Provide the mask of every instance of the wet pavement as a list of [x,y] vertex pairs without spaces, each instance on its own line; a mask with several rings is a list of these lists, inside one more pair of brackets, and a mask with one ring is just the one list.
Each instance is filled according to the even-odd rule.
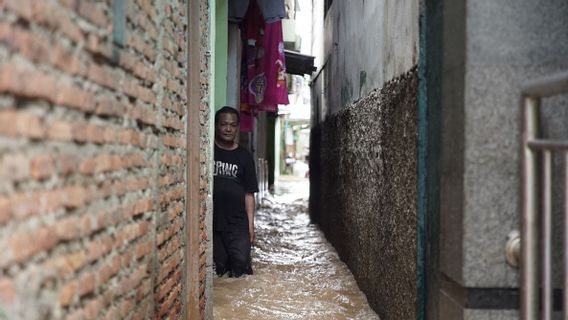
[[287,179],[276,184],[276,195],[268,197],[257,212],[255,221],[256,239],[253,248],[253,265],[254,275],[236,279],[227,277],[215,278],[213,294],[214,304],[213,311],[215,320],[276,319],[288,320],[293,319],[335,320],[348,319],[380,319],[377,315],[371,310],[364,295],[359,289],[352,275],[345,264],[341,262],[332,246],[327,242],[319,229],[310,223],[307,211],[309,186],[308,181],[304,179]]

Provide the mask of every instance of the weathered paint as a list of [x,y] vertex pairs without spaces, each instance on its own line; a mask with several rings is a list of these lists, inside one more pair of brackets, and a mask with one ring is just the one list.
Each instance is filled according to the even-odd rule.
[[359,97],[360,99],[363,95],[363,89],[366,84],[367,75],[366,71],[362,70],[360,71],[359,82]]
[[352,86],[350,82],[347,80],[346,80],[341,89],[341,104],[344,105],[348,105],[351,100],[352,100],[353,92]]
[[[418,0],[394,1],[390,0],[368,1],[345,1],[335,0],[331,6],[325,18],[325,31],[315,30],[315,39],[321,41],[325,38],[323,55],[327,61],[326,69],[329,73],[329,105],[332,114],[348,106],[356,100],[366,95],[386,82],[404,73],[417,64],[418,60],[418,19],[419,11]],[[361,80],[361,69],[365,71],[364,87]],[[359,92],[354,92],[353,88],[360,88]],[[316,61],[316,65],[324,62]]]

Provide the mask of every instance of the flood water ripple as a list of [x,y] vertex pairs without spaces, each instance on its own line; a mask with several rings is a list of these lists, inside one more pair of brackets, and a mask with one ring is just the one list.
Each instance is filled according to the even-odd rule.
[[309,187],[307,180],[278,182],[276,196],[267,198],[257,212],[255,222],[256,238],[252,254],[254,275],[236,279],[227,277],[215,278],[213,294],[213,316],[217,320],[276,319],[288,320],[293,319],[335,320],[348,319],[380,319],[370,307],[364,295],[359,289],[352,275],[344,263],[340,261],[333,247],[328,243],[320,230],[314,225],[310,223],[307,211],[307,198]]

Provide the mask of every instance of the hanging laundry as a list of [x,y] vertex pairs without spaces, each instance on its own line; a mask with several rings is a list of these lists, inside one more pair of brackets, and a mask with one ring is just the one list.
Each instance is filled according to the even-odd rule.
[[[284,0],[256,0],[257,5],[259,8],[266,23],[277,21],[286,17],[286,12]],[[228,15],[229,21],[234,22],[238,22],[242,21],[246,14],[249,6],[249,0],[229,0],[228,5]]]
[[260,111],[275,113],[279,112],[278,111],[278,105],[274,104],[270,105],[261,105],[257,106],[257,110]]
[[246,14],[249,6],[249,0],[229,0],[228,17],[230,22],[238,22],[242,21]]
[[284,45],[283,39],[282,20],[277,21],[265,24],[264,33],[264,71],[268,83],[266,88],[264,100],[261,104],[266,106],[280,104],[288,104],[288,92],[286,80],[286,71]]
[[245,132],[252,132],[254,127],[254,122],[256,119],[257,109],[253,106],[249,104],[245,103],[241,103],[240,106],[240,131]]
[[241,111],[240,116],[240,131],[243,132],[252,132],[254,127],[255,116],[249,112],[245,112]]
[[255,1],[251,1],[245,21],[245,45],[243,49],[243,68],[241,76],[241,102],[252,105],[261,106],[263,110],[267,109],[272,112],[275,112],[278,104],[289,104],[285,72],[286,70],[282,26],[281,19],[270,23],[266,23],[263,18]]
[[286,17],[286,12],[284,0],[256,0],[258,6],[264,18],[265,22],[269,23],[277,21],[282,19]]

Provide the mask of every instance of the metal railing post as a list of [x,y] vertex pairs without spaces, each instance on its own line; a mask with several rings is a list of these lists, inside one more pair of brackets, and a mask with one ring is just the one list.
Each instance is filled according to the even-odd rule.
[[538,316],[538,285],[537,272],[538,250],[537,240],[538,232],[536,186],[537,181],[536,162],[534,151],[528,145],[528,141],[536,138],[537,133],[538,99],[531,97],[525,97],[523,105],[524,126],[523,139],[523,204],[521,228],[522,237],[521,242],[522,253],[521,258],[521,320],[536,320]]
[[552,320],[552,303],[553,299],[552,295],[553,291],[552,284],[552,150],[544,150],[542,153],[543,178],[542,183],[543,190],[542,197],[542,254],[542,297],[543,295],[542,304],[543,320]]
[[[568,93],[568,70],[529,81],[522,88],[523,99],[522,104],[522,200],[521,235],[521,320],[534,320],[541,319],[548,320],[552,319],[553,306],[552,257],[553,234],[552,197],[552,166],[553,152],[560,151],[564,152],[565,182],[563,229],[563,288],[564,292],[563,305],[563,319],[568,320],[568,178],[568,141],[562,140],[543,139],[538,137],[539,125],[539,110],[542,97]],[[539,189],[539,171],[537,167],[537,155],[542,155],[542,194]],[[539,286],[542,286],[542,304],[539,298]],[[543,277],[539,283],[539,273]],[[539,269],[539,261],[543,262]],[[514,262],[515,259],[508,259]]]

